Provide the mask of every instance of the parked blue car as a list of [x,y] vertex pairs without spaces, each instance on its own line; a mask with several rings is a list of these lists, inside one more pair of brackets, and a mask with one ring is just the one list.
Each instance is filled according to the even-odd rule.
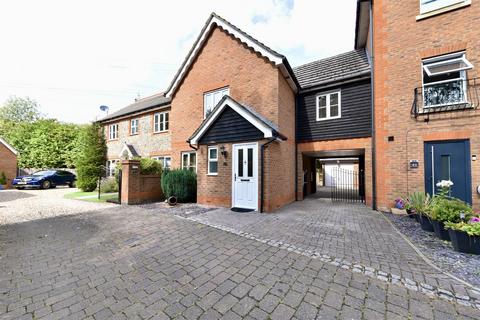
[[13,187],[17,189],[31,188],[35,188],[46,189],[53,188],[59,185],[66,185],[70,187],[75,187],[76,176],[72,173],[67,171],[59,170],[42,170],[26,176],[20,176],[15,178],[12,183]]

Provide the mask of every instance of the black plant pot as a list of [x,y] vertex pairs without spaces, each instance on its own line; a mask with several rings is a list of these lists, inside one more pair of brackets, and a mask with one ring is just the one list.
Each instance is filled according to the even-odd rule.
[[436,236],[442,240],[449,241],[451,240],[449,234],[448,229],[447,231],[444,227],[444,223],[440,221],[434,220],[431,221]]
[[420,223],[422,230],[430,232],[434,232],[433,226],[430,219],[429,218],[425,216],[420,214],[419,217]]
[[480,255],[480,236],[469,236],[466,232],[455,230],[448,230],[452,243],[454,250],[459,252]]

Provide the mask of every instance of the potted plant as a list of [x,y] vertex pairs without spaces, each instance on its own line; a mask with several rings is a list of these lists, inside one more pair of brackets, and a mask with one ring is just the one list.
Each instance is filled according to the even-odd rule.
[[407,213],[406,210],[405,205],[406,207],[406,201],[401,198],[397,198],[395,201],[395,203],[394,208],[391,208],[391,212],[394,214],[399,215],[404,215]]
[[6,189],[7,185],[7,179],[5,174],[2,170],[2,172],[0,172],[0,190],[2,190]]
[[464,253],[468,253],[480,255],[480,217],[472,217],[467,223],[463,222],[457,223],[453,223],[449,222],[445,223],[445,226],[448,230],[452,243],[454,250],[460,252]]
[[431,201],[431,197],[423,192],[415,192],[410,196],[409,200],[411,207],[416,213],[418,216],[418,220],[421,224],[421,228],[426,231],[433,232],[433,227],[431,223],[428,215],[428,211]]
[[430,211],[431,222],[435,233],[439,238],[443,240],[450,241],[449,231],[445,229],[444,224],[448,222],[453,223],[458,223],[462,221],[469,220],[473,215],[472,209],[469,205],[462,201],[458,199],[451,199],[444,197],[435,197],[432,203]]

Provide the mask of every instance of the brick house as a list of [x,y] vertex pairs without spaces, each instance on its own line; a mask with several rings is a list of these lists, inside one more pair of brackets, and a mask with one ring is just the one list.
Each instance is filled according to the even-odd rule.
[[480,90],[476,69],[480,63],[480,47],[479,34],[476,24],[480,15],[480,2],[467,0],[401,1],[386,0],[370,1],[358,1],[357,16],[356,48],[366,47],[374,69],[374,131],[375,159],[376,205],[383,210],[391,207],[395,198],[419,190],[433,194],[437,191],[436,182],[446,179],[454,181],[452,195],[473,204],[476,209],[480,209],[480,199],[477,188],[480,183],[480,164],[477,158],[480,152],[480,113],[477,109]]
[[0,173],[5,173],[7,180],[7,188],[11,187],[12,180],[16,177],[17,173],[17,160],[18,152],[2,138],[0,138]]
[[[330,176],[333,167],[353,169],[361,179],[351,182],[368,204],[372,203],[370,65],[364,48],[333,57],[317,61],[292,69],[286,57],[266,46],[216,14],[211,14],[195,43],[168,88],[163,93],[140,100],[100,120],[105,130],[108,143],[108,167],[122,158],[130,158],[135,155],[156,158],[166,167],[196,170],[198,184],[197,199],[200,203],[271,212],[280,207],[317,191],[317,177]],[[330,183],[329,179],[321,178],[324,185]]]

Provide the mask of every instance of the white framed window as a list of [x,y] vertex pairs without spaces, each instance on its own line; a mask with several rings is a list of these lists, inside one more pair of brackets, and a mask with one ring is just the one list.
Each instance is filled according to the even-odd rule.
[[117,124],[111,124],[113,125],[109,125],[109,140],[114,140],[118,139],[118,133],[119,125]]
[[197,163],[196,152],[183,152],[182,155],[182,169],[185,169],[197,172]]
[[420,0],[420,13],[422,14],[447,7],[457,4],[466,3],[470,2],[470,0]]
[[169,112],[162,112],[160,113],[155,113],[154,116],[154,133],[169,131]]
[[220,89],[217,90],[204,93],[204,118],[208,117],[208,116],[215,107],[219,102],[225,95],[229,95],[229,87],[224,88]]
[[341,116],[341,94],[340,90],[335,92],[332,92],[324,94],[318,95],[316,98],[316,111],[317,121],[340,118]]
[[467,70],[472,69],[473,65],[467,60],[464,51],[458,53],[450,54],[422,60],[422,77],[423,81],[422,88],[424,108],[426,108],[467,103]]
[[218,173],[218,148],[216,147],[208,147],[208,169],[207,174],[210,175],[217,175]]
[[166,169],[170,169],[171,167],[171,157],[169,156],[155,156],[151,158],[160,162],[161,162],[163,168]]
[[107,160],[106,163],[106,175],[107,177],[111,177],[114,176],[116,167],[119,162],[119,160],[118,159],[114,159],[112,160]]
[[135,135],[138,134],[139,126],[139,119],[132,119],[130,122],[130,133],[131,135]]

